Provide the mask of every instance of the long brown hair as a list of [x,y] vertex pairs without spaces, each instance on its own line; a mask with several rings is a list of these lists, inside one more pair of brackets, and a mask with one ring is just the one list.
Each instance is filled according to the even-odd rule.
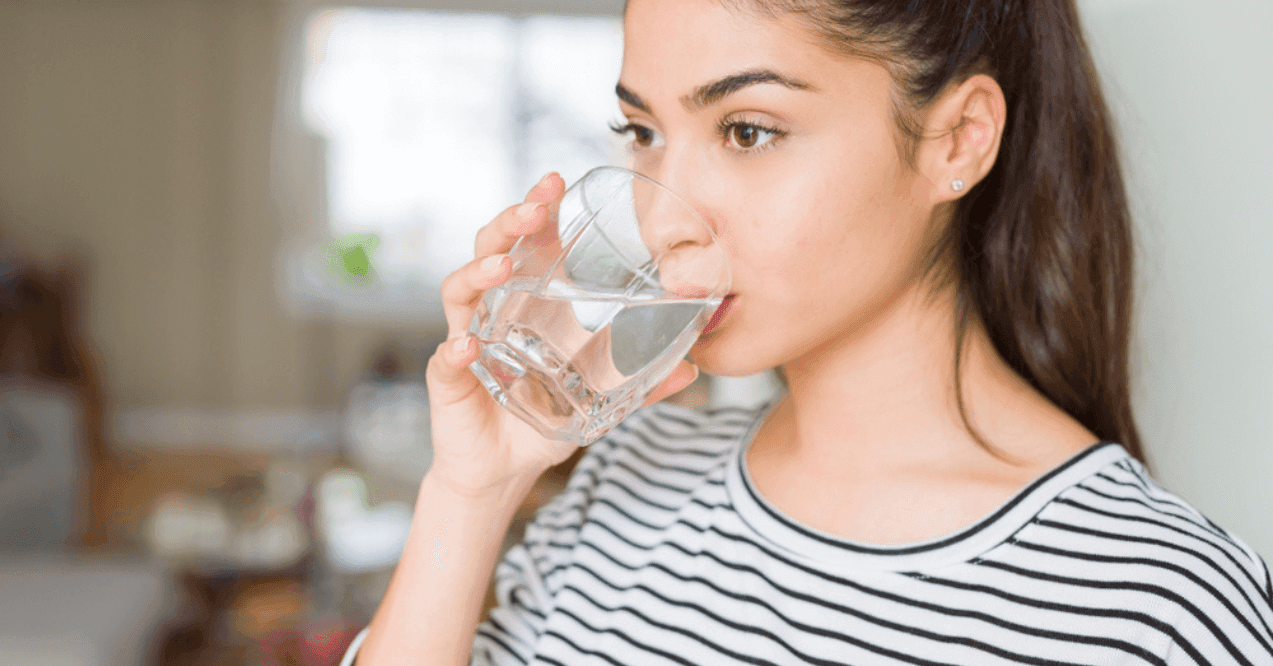
[[[731,0],[728,4],[774,16],[794,14],[837,51],[875,60],[890,68],[897,86],[893,109],[904,155],[912,155],[921,135],[917,117],[947,88],[981,72],[992,76],[1004,91],[1008,112],[998,158],[992,171],[963,197],[931,258],[930,273],[956,284],[957,310],[955,377],[960,388],[963,344],[970,326],[979,319],[1005,362],[1039,391],[1103,440],[1120,442],[1136,459],[1144,460],[1130,401],[1129,356],[1133,277],[1133,247],[1131,220],[1110,119],[1073,0]],[[961,388],[957,400],[965,424],[982,445],[994,450],[969,423]]]

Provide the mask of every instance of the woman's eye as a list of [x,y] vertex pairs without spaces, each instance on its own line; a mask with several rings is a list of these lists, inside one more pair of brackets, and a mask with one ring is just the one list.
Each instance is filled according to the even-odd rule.
[[633,140],[636,144],[643,147],[647,147],[653,143],[655,136],[653,131],[644,127],[634,125],[632,128]]
[[660,138],[657,132],[645,126],[633,123],[628,123],[624,124],[611,124],[612,131],[621,136],[631,135],[633,145],[642,148],[657,147],[660,141]]
[[754,125],[742,123],[730,124],[727,133],[727,139],[736,146],[743,149],[751,149],[767,143],[777,136],[777,132]]

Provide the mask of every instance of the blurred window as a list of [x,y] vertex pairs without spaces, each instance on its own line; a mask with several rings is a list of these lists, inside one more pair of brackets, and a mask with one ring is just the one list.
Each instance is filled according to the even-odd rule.
[[303,262],[302,292],[341,291],[370,315],[438,316],[437,287],[444,276],[471,260],[476,231],[507,206],[520,202],[528,189],[547,171],[558,171],[570,183],[591,167],[623,160],[622,144],[606,126],[619,115],[613,92],[619,71],[623,37],[619,17],[523,16],[345,8],[313,14],[307,25],[307,62],[300,94],[304,123],[326,141],[327,222],[332,248],[310,252]]

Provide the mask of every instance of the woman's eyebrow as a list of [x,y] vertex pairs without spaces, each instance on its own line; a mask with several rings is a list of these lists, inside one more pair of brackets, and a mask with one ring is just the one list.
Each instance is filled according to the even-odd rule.
[[[816,87],[799,79],[778,73],[769,69],[755,69],[736,73],[697,87],[692,94],[681,97],[681,103],[687,110],[694,111],[713,105],[725,97],[749,86],[770,83],[778,84],[794,90],[817,91]],[[651,113],[649,106],[641,97],[625,87],[622,83],[617,83],[615,90],[618,98],[629,105],[645,113]]]
[[649,106],[642,98],[627,88],[621,82],[616,84],[615,91],[618,98],[627,104],[645,113],[651,113]]
[[699,87],[690,95],[681,98],[681,103],[687,110],[694,111],[715,104],[725,97],[747,87],[760,84],[775,83],[794,90],[816,91],[815,87],[804,81],[784,75],[769,69],[754,69],[730,75]]

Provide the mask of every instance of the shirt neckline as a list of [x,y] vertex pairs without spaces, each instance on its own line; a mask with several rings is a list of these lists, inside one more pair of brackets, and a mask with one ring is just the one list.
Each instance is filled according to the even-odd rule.
[[761,425],[781,399],[774,399],[756,408],[757,416],[743,436],[738,440],[728,459],[725,485],[729,498],[743,522],[772,545],[792,557],[819,566],[841,569],[888,571],[917,571],[971,560],[1002,543],[1032,520],[1034,516],[1063,491],[1093,474],[1107,465],[1130,457],[1122,446],[1114,442],[1100,441],[1077,453],[1031,482],[998,507],[974,523],[955,532],[928,540],[904,544],[888,545],[859,542],[832,535],[802,524],[782,512],[760,495],[746,465],[745,454]]

